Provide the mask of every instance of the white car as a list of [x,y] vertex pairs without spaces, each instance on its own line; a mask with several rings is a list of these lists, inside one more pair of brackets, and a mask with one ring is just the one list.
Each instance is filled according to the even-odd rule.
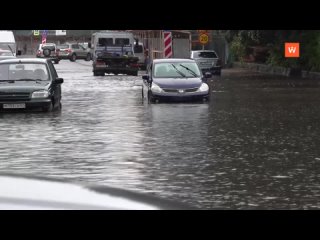
[[199,67],[203,73],[207,72],[211,72],[213,74],[221,75],[221,70],[222,66],[221,61],[216,52],[212,50],[200,50],[196,51],[191,51],[191,59],[194,59],[197,63]]
[[40,44],[37,51],[36,56],[38,58],[48,58],[52,59],[52,61],[56,64],[58,64],[60,60],[58,56],[58,52],[56,46],[56,44],[52,43],[48,43],[44,44]]

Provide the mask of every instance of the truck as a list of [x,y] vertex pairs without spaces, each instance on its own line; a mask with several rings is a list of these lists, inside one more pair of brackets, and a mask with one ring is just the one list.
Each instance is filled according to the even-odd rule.
[[134,38],[132,33],[123,31],[101,31],[92,34],[91,41],[88,46],[90,50],[92,56],[93,64],[93,76],[104,76],[107,72],[107,74],[112,73],[116,75],[119,74],[125,74],[134,76],[138,76],[139,66],[138,62],[139,58],[134,55]]
[[5,50],[10,50],[12,52],[13,56],[16,56],[16,43],[14,35],[12,31],[0,31],[0,49]]

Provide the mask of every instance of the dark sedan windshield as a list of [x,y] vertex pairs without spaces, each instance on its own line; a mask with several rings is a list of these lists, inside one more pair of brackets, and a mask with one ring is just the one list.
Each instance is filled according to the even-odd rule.
[[167,63],[156,63],[154,67],[153,77],[156,78],[185,78],[200,77],[200,72],[197,64],[193,62],[174,62],[170,63],[166,62]]
[[3,63],[5,64],[0,64],[0,81],[3,80],[16,80],[14,81],[21,80],[29,79],[40,80],[49,80],[49,76],[47,67],[45,64],[41,63]]

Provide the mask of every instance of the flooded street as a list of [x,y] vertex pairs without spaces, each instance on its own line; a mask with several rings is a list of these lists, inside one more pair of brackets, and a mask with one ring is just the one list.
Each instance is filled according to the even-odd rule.
[[320,185],[320,106],[319,102],[320,90],[318,82],[307,80],[296,80],[249,72],[237,69],[223,69],[221,77],[215,77],[210,82],[212,92],[210,103],[171,103],[149,104],[141,100],[141,77],[108,75],[101,77],[93,77],[91,62],[80,60],[73,62],[66,60],[55,66],[60,77],[65,78],[62,87],[62,112],[43,113],[39,112],[22,112],[0,113],[0,172],[22,173],[118,187],[162,197],[206,209],[319,209]]

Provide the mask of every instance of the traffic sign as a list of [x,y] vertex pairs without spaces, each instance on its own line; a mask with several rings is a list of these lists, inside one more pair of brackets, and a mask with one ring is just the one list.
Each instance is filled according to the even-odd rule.
[[40,34],[40,30],[33,30],[34,36],[39,36]]
[[199,38],[199,42],[202,44],[207,44],[209,40],[209,38],[208,34],[203,33],[201,34],[200,34]]
[[42,30],[42,36],[47,36],[48,34],[48,30]]

